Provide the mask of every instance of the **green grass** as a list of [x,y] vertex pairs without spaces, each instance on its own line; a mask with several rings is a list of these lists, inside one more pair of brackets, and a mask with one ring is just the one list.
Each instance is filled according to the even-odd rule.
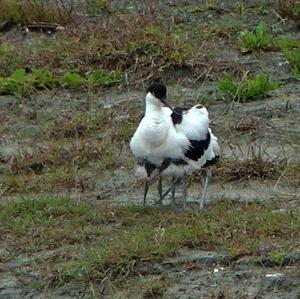
[[272,39],[268,32],[267,31],[264,23],[262,22],[261,21],[254,32],[246,30],[241,32],[240,37],[240,45],[242,49],[242,51],[250,51],[265,50],[269,49],[272,45]]
[[267,74],[259,74],[251,80],[246,73],[246,76],[240,81],[235,80],[232,75],[226,75],[223,79],[219,80],[218,84],[219,90],[226,94],[233,100],[242,100],[240,101],[254,100],[260,97],[265,96],[268,92],[280,87],[279,83],[274,81],[270,80]]
[[275,252],[270,252],[268,255],[274,262],[277,266],[281,266],[285,257],[286,253],[281,251],[273,251]]
[[[87,283],[91,281],[99,281],[105,278],[112,282],[121,283],[129,275],[133,275],[135,267],[147,263],[160,262],[167,257],[175,255],[182,249],[194,248],[201,250],[224,250],[236,256],[257,254],[257,242],[277,244],[284,250],[290,250],[295,249],[300,239],[300,212],[298,208],[287,209],[285,213],[274,213],[273,209],[279,208],[279,204],[235,204],[229,201],[219,202],[200,213],[195,211],[178,213],[167,209],[151,209],[135,207],[110,207],[103,204],[99,205],[87,202],[78,202],[65,198],[49,196],[27,196],[9,202],[0,209],[0,230],[2,237],[12,256],[20,252],[37,252],[43,249],[55,249],[64,246],[76,246],[72,252],[65,252],[62,258],[57,258],[53,264],[49,261],[43,261],[48,264],[47,271],[42,275],[49,275],[53,278],[49,285],[63,285],[70,282]],[[39,265],[40,270],[44,268]]]
[[276,44],[281,50],[285,56],[290,65],[292,69],[293,75],[298,78],[300,78],[300,40],[298,40],[287,38],[283,38],[285,39],[280,39],[276,41]]
[[293,71],[293,75],[298,78],[300,78],[300,47],[297,49],[289,50],[285,50],[284,53],[286,57],[289,62],[290,66],[291,66]]
[[293,49],[298,48],[300,47],[300,40],[297,40],[289,38],[281,38],[283,39],[279,39],[274,42],[276,46],[277,46],[282,50],[289,50]]
[[12,94],[18,97],[21,97],[29,94],[38,89],[47,89],[59,86],[63,86],[67,88],[88,88],[93,90],[97,87],[110,85],[120,81],[121,75],[115,72],[108,72],[104,70],[96,70],[91,72],[86,78],[75,72],[66,72],[61,76],[53,75],[50,71],[43,69],[33,69],[31,73],[26,73],[25,69],[18,69],[9,77],[0,77],[0,94]]

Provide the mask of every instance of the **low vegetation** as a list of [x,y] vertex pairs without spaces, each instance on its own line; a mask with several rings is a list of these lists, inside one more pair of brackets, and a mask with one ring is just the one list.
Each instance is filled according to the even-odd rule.
[[297,0],[276,0],[275,3],[275,8],[278,13],[281,17],[296,17],[299,15],[300,9],[300,2]]
[[281,50],[285,56],[291,67],[294,76],[299,78],[300,76],[300,40],[296,40],[287,38],[285,39],[281,39],[277,41],[276,42],[276,43]]
[[50,1],[50,2],[42,0],[43,1],[20,1],[0,0],[0,31],[5,31],[18,24],[26,24],[36,22],[54,22],[63,25],[69,24],[73,20],[71,12],[71,9],[68,9],[61,0],[57,1]]
[[240,81],[237,81],[232,75],[228,74],[222,79],[218,83],[219,90],[223,92],[229,96],[231,100],[245,101],[250,100],[254,100],[260,97],[266,96],[268,92],[280,87],[279,83],[276,82],[269,79],[269,76],[266,74],[259,74],[252,79],[248,77],[248,73],[246,73]]
[[266,29],[265,25],[262,21],[257,27],[255,31],[254,32],[246,30],[241,32],[240,37],[240,45],[243,52],[259,50],[265,50],[269,49],[272,45],[272,39]]
[[[87,284],[107,279],[109,282],[120,283],[138,271],[138,266],[161,261],[167,257],[175,254],[182,248],[194,248],[206,250],[223,250],[231,253],[232,257],[257,254],[257,240],[271,241],[284,250],[291,250],[296,248],[300,238],[300,224],[299,211],[294,208],[282,213],[274,213],[273,210],[277,208],[278,204],[235,204],[229,201],[225,201],[217,203],[201,213],[201,218],[197,212],[187,212],[177,213],[167,209],[145,209],[137,207],[111,207],[104,204],[98,205],[87,202],[75,202],[67,198],[48,196],[29,196],[16,199],[1,208],[0,215],[2,243],[6,244],[12,257],[18,252],[29,253],[36,253],[42,250],[49,249],[53,250],[53,256],[43,259],[38,267],[43,270],[43,277],[48,277],[47,281],[48,287],[62,285],[72,282]],[[281,258],[277,253],[273,257],[278,263]],[[60,253],[55,254],[55,250],[66,250]]]
[[12,94],[18,97],[21,97],[29,94],[36,90],[46,89],[50,89],[57,86],[63,86],[67,88],[85,88],[93,91],[95,87],[110,85],[119,82],[121,78],[119,73],[113,72],[109,72],[101,69],[92,71],[85,77],[83,77],[79,74],[74,72],[67,72],[60,76],[56,76],[47,70],[41,69],[34,69],[27,73],[25,69],[18,69],[9,77],[0,77],[0,94]]

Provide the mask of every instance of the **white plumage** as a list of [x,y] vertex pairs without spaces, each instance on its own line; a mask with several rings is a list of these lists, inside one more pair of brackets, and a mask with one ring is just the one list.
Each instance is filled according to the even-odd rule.
[[[146,107],[145,114],[132,138],[130,142],[130,147],[134,155],[139,161],[139,165],[137,169],[136,174],[146,179],[144,196],[144,204],[148,189],[148,181],[159,174],[159,184],[158,188],[160,195],[160,203],[162,202],[161,175],[169,175],[177,178],[182,177],[195,171],[214,163],[219,155],[219,146],[216,138],[212,133],[209,127],[209,119],[207,109],[201,105],[196,105],[190,109],[178,108],[173,109],[167,105],[165,101],[166,95],[166,89],[164,85],[158,83],[154,83],[149,86],[145,100]],[[175,195],[175,179],[173,179],[173,185],[171,185],[173,200]],[[202,206],[206,191],[205,187],[200,205]],[[205,184],[207,186],[208,175]],[[184,205],[187,199],[184,198]]]
[[159,167],[161,165],[165,158],[184,158],[184,152],[189,148],[189,142],[187,137],[182,133],[177,131],[172,122],[171,113],[164,108],[162,103],[149,92],[146,94],[146,109],[145,114],[132,138],[130,142],[130,147],[133,153],[136,158],[145,159]]

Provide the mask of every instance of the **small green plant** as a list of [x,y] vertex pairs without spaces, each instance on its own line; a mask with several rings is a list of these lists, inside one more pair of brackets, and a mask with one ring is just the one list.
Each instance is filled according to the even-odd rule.
[[275,41],[275,45],[279,47],[282,50],[289,50],[297,48],[300,48],[300,40],[298,40],[287,38],[282,38],[284,39],[279,39]]
[[285,253],[280,251],[274,251],[276,252],[271,252],[268,254],[269,256],[274,262],[277,266],[281,266],[285,257]]
[[120,81],[121,79],[121,74],[122,73],[113,71],[114,72],[109,72],[105,70],[99,69],[100,70],[95,70],[89,73],[88,78],[87,77],[88,82],[89,90],[96,88],[94,87],[99,87],[111,85]]
[[285,56],[289,63],[293,71],[293,75],[298,78],[300,77],[300,41],[292,39],[286,38],[285,39],[281,39],[276,41],[275,43],[281,50]]
[[279,84],[276,82],[270,80],[267,74],[258,74],[254,79],[249,79],[247,73],[241,81],[236,81],[232,75],[227,75],[222,79],[218,82],[218,86],[221,91],[229,95],[230,95],[231,99],[235,100],[236,99],[244,101],[248,100],[252,100],[260,96],[263,96],[269,91],[279,88]]
[[293,72],[293,74],[295,77],[300,78],[300,48],[296,48],[298,49],[286,50],[283,51],[283,52],[289,63],[292,68]]
[[85,80],[82,76],[76,73],[70,72],[66,72],[62,77],[60,80],[60,83],[67,87],[69,87],[74,88],[79,87],[83,85]]
[[271,37],[266,30],[264,22],[260,22],[255,31],[253,32],[246,30],[241,32],[240,37],[240,43],[242,51],[246,52],[247,51],[261,50],[265,50],[271,47],[272,43],[272,39]]
[[43,69],[33,69],[32,74],[33,80],[34,82],[33,83],[35,87],[40,89],[47,88],[52,88],[56,85],[57,85],[59,81],[50,71]]
[[32,87],[29,82],[24,69],[18,69],[13,73],[11,77],[7,78],[0,77],[0,94],[13,94],[18,97],[20,97],[24,94],[28,93],[32,91]]

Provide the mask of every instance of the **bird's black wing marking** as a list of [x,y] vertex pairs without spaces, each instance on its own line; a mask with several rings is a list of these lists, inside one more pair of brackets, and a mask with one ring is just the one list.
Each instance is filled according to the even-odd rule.
[[145,169],[147,173],[147,176],[150,177],[154,170],[157,169],[159,170],[159,173],[166,169],[171,165],[169,164],[173,164],[177,166],[182,165],[186,165],[187,163],[187,162],[181,159],[175,159],[167,158],[165,159],[164,159],[162,164],[159,166],[157,166],[146,159],[142,159],[138,160],[138,165],[143,166]]
[[204,163],[203,168],[205,168],[211,166],[215,164],[219,161],[219,156],[215,156],[213,159],[209,160],[207,160],[205,164]]
[[152,173],[157,167],[157,166],[146,159],[142,159],[138,161],[138,165],[143,166],[144,166],[147,173],[147,176],[150,177]]
[[207,150],[209,146],[211,138],[210,133],[208,132],[205,140],[189,140],[191,144],[189,147],[188,151],[185,154],[186,157],[192,160],[196,161],[204,155],[205,150]]
[[183,112],[189,110],[188,108],[181,107],[177,107],[172,110],[176,111],[172,113],[171,116],[173,124],[173,125],[180,124],[182,122],[183,116]]
[[171,164],[173,164],[177,166],[182,165],[184,165],[189,164],[187,162],[182,159],[177,159],[166,158],[163,162],[159,168],[159,170],[160,174],[163,170],[167,169],[170,165]]

